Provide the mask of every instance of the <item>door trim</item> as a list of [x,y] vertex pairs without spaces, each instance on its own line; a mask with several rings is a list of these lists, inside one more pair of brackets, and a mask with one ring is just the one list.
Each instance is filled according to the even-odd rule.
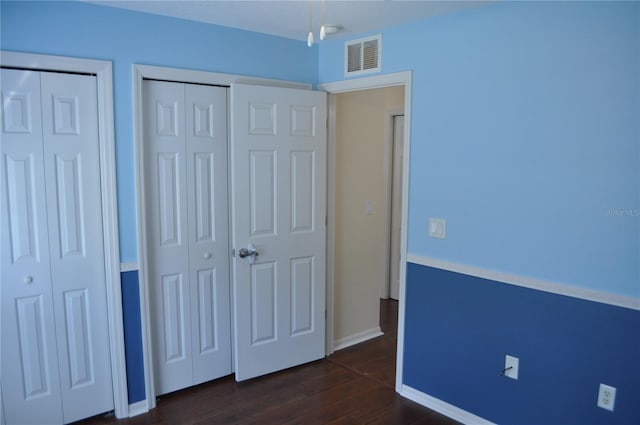
[[[404,104],[405,126],[404,130],[405,134],[402,183],[401,237],[400,247],[401,257],[398,321],[396,383],[395,388],[396,392],[402,392],[405,313],[405,303],[407,247],[408,201],[410,153],[411,138],[412,70],[388,74],[319,84],[318,89],[329,92],[328,113],[329,120],[328,141],[328,165],[327,206],[335,205],[335,98],[334,94],[393,86],[405,86]],[[335,233],[335,215],[332,208],[327,211],[328,216],[327,241],[327,331],[327,356],[334,352],[333,334],[329,340],[329,333],[333,333],[334,319],[333,315],[334,311],[333,299],[334,287],[334,275],[333,264]]]
[[[139,258],[139,284],[141,308],[141,315],[146,405],[145,412],[156,407],[156,395],[152,354],[151,334],[150,297],[148,275],[148,253],[146,228],[147,220],[144,184],[143,143],[143,79],[151,79],[189,83],[229,86],[233,83],[251,84],[303,89],[312,89],[310,84],[270,79],[255,78],[246,76],[203,71],[133,64],[134,114],[136,196],[137,216],[136,221]],[[229,221],[233,220],[230,210]]]
[[390,282],[391,260],[390,256],[393,250],[392,225],[392,214],[393,172],[394,148],[395,144],[394,133],[394,119],[398,116],[404,116],[404,111],[401,109],[389,109],[385,111],[384,132],[385,132],[384,149],[384,170],[383,168],[385,186],[384,189],[384,203],[383,207],[384,221],[384,229],[383,233],[385,236],[380,262],[382,269],[380,284],[380,298],[386,299],[390,298]]
[[1,51],[0,54],[2,66],[39,71],[58,71],[91,74],[96,76],[97,85],[98,125],[101,192],[104,244],[106,295],[108,318],[110,352],[113,392],[114,410],[117,418],[128,417],[128,399],[124,341],[124,330],[122,316],[122,302],[120,272],[119,243],[115,153],[112,62],[57,56]]

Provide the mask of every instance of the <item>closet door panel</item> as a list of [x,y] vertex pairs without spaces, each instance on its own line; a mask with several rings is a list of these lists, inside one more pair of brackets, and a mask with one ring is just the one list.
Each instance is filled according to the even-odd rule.
[[185,138],[185,119],[184,84],[145,80],[144,85],[144,124],[145,172],[147,212],[147,235],[149,268],[150,302],[152,325],[154,372],[157,394],[164,394],[192,385],[193,379],[191,329],[191,306],[189,262],[189,234],[187,208],[187,180]]
[[2,88],[2,203],[2,266],[2,394],[6,423],[35,423],[62,422],[62,412],[52,297],[52,287],[50,275],[45,180],[43,160],[40,73],[16,70],[1,70]]
[[227,88],[185,84],[186,110],[186,134],[187,186],[189,225],[189,259],[191,275],[191,311],[194,384],[208,381],[231,373],[230,302],[229,289],[229,270],[227,176]]
[[97,101],[96,77],[56,73],[43,73],[41,77],[44,160],[46,183],[51,275],[54,286],[53,296],[56,326],[64,421],[71,422],[113,409],[111,370],[103,239]]

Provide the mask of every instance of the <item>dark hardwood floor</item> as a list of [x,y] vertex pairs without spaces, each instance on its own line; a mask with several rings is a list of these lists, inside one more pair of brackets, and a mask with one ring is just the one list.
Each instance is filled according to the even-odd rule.
[[117,425],[239,424],[330,424],[334,425],[361,424],[451,425],[457,422],[401,397],[395,393],[395,362],[397,331],[397,301],[381,300],[381,327],[385,335],[340,351],[325,359],[238,384],[231,376],[160,397],[156,408],[146,414],[131,418],[118,420],[113,417],[98,416],[78,423],[84,425]]

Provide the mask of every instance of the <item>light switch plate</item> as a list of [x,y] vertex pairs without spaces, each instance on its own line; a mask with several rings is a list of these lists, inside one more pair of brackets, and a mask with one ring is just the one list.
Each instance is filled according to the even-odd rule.
[[446,239],[446,220],[443,218],[433,218],[429,217],[429,237],[442,239]]
[[368,215],[372,215],[373,213],[373,201],[371,200],[366,200],[365,205],[365,214]]

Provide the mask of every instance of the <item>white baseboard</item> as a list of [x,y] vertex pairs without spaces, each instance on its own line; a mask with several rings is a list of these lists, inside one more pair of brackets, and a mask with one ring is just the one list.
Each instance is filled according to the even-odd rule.
[[146,400],[142,400],[140,401],[129,405],[129,417],[132,417],[146,413],[149,411],[148,405]]
[[426,394],[407,385],[402,385],[400,395],[415,402],[455,420],[464,424],[483,425],[495,425],[495,424],[487,420],[462,409]]
[[374,338],[383,335],[383,333],[378,325],[377,327],[354,334],[349,336],[338,339],[334,341],[334,352],[351,346]]

